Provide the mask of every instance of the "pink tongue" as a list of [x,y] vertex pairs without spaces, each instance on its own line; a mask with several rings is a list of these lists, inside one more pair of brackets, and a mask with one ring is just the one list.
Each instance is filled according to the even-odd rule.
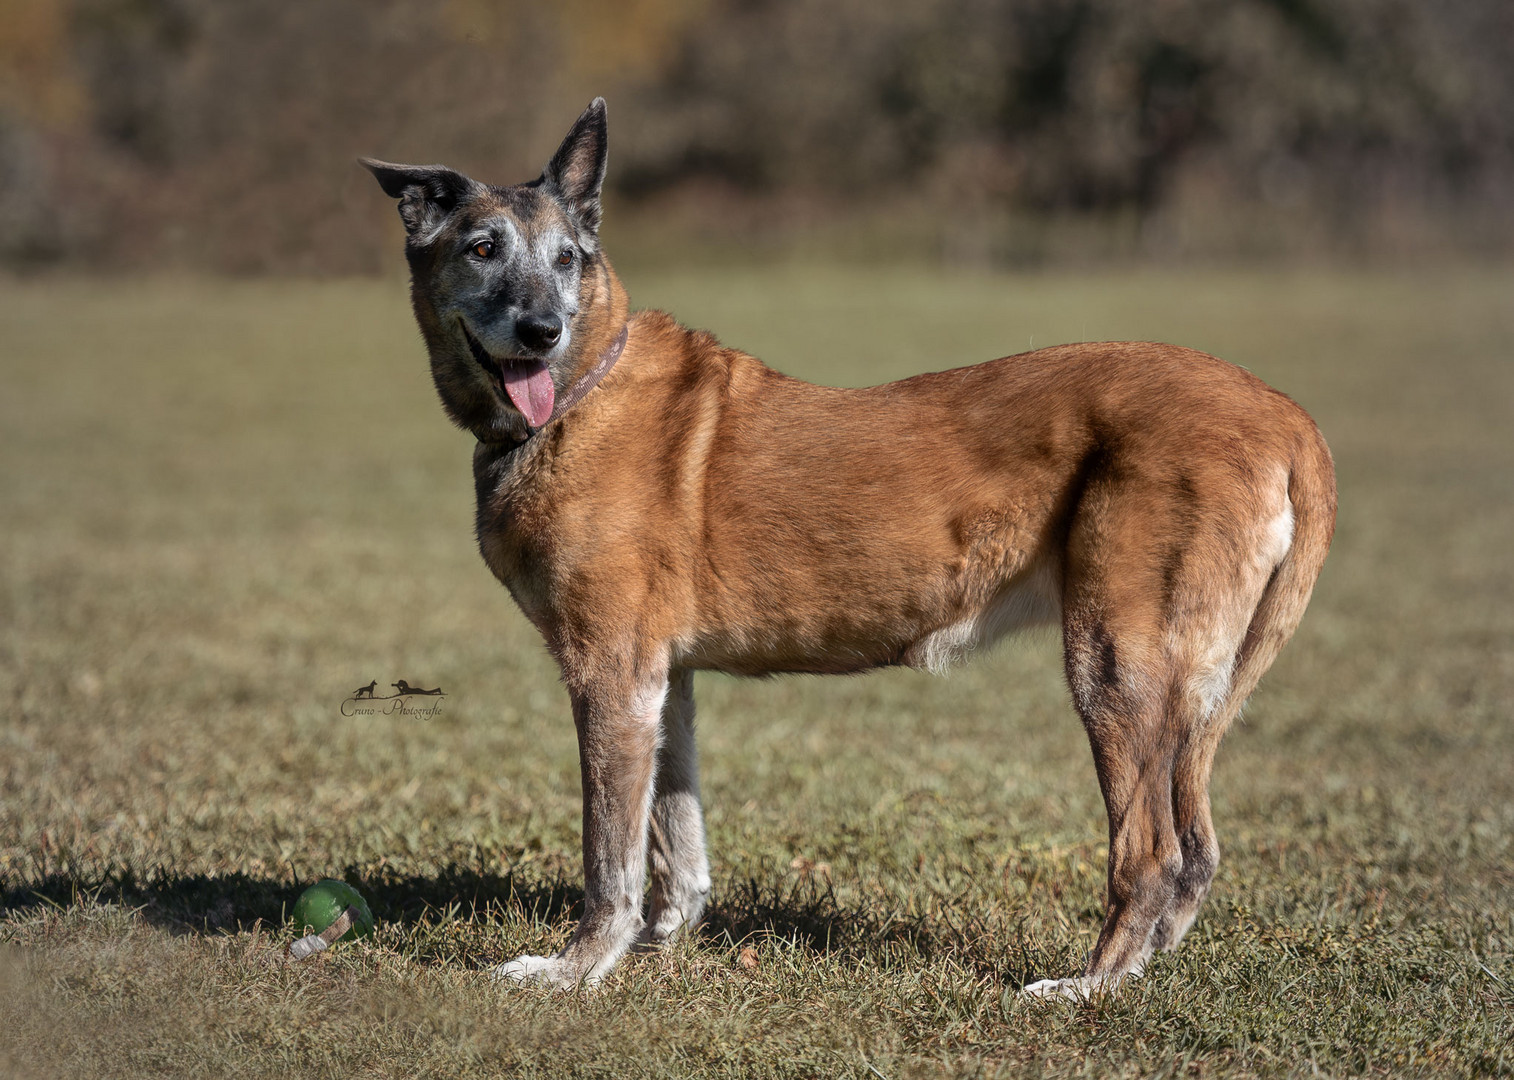
[[504,388],[511,401],[524,416],[531,427],[538,428],[544,425],[552,416],[555,392],[549,369],[541,364],[507,365],[502,367],[502,373]]

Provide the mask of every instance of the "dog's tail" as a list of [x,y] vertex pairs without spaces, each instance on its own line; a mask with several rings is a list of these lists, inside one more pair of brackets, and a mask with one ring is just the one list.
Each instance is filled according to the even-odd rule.
[[1287,491],[1294,515],[1293,533],[1290,546],[1274,570],[1253,615],[1237,655],[1227,695],[1217,714],[1228,724],[1233,719],[1300,624],[1333,537],[1337,506],[1337,492],[1332,456],[1318,428],[1306,417],[1307,427],[1291,463]]

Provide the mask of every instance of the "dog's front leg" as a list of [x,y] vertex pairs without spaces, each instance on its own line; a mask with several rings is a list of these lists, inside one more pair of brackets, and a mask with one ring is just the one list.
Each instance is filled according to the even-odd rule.
[[599,684],[571,694],[579,742],[583,797],[583,849],[585,869],[585,911],[567,946],[554,957],[521,956],[495,969],[498,978],[568,987],[582,982],[593,983],[607,973],[637,938],[643,926],[642,906],[649,813],[654,786],[661,713],[668,687],[666,670],[632,684]]
[[649,862],[651,874],[650,913],[638,941],[645,946],[657,945],[672,938],[692,933],[700,921],[711,887],[701,808],[694,723],[693,672],[676,669],[671,676],[662,718],[663,736],[660,748],[650,826]]

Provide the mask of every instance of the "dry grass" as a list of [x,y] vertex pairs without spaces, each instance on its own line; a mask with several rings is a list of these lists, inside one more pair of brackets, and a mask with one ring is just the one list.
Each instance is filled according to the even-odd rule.
[[[701,676],[698,687],[716,896],[705,932],[691,945],[626,961],[600,992],[560,996],[491,987],[479,966],[562,941],[579,897],[577,764],[565,698],[543,649],[475,554],[468,444],[439,414],[399,283],[44,282],[0,287],[5,380],[0,427],[0,1072],[16,1075],[926,1076],[1367,1073],[1509,1074],[1514,1069],[1511,706],[1514,701],[1514,438],[1514,280],[1489,267],[1411,276],[1231,273],[1073,278],[768,269],[628,276],[638,303],[659,304],[798,375],[858,384],[1065,340],[1128,336],[1193,344],[1247,365],[1310,407],[1337,451],[1342,495],[1339,537],[1309,617],[1220,753],[1215,808],[1226,856],[1211,900],[1187,944],[1111,1001],[1044,1006],[1015,996],[1024,980],[1070,972],[1093,939],[1102,900],[1103,821],[1091,764],[1048,637],[993,652],[944,681],[916,673],[750,683]],[[305,882],[331,873],[360,885],[381,921],[377,937],[291,969],[276,962],[284,912]],[[441,717],[340,719],[342,697],[373,677],[446,687]]]

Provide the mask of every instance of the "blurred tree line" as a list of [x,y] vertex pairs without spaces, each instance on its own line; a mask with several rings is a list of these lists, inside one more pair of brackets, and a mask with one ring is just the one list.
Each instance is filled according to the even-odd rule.
[[1069,254],[1218,255],[1333,253],[1398,256],[1469,249],[1505,253],[1514,241],[1514,4],[1507,0],[626,0],[446,0],[435,5],[371,0],[0,0],[0,261],[112,268],[171,266],[240,271],[351,272],[392,264],[394,237],[372,227],[379,196],[353,156],[446,162],[498,183],[533,177],[579,109],[597,92],[611,101],[611,228],[676,244],[700,233],[736,243],[870,243],[986,261],[1031,261]]

